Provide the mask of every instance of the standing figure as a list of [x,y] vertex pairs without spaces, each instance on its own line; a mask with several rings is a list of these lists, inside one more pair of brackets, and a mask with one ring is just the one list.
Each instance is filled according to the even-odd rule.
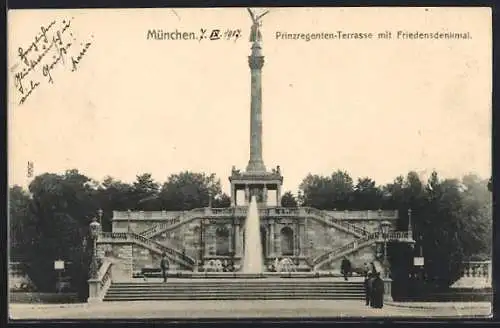
[[366,306],[369,306],[370,304],[370,278],[371,273],[370,269],[367,263],[365,261],[364,266],[364,286],[365,298],[365,302]]
[[382,279],[380,278],[380,274],[381,273],[377,272],[374,277],[372,283],[371,290],[372,288],[371,294],[371,298],[370,303],[372,308],[379,308],[379,309],[383,308],[384,288],[384,283]]
[[168,282],[167,281],[167,277],[169,268],[169,263],[165,253],[166,252],[162,253],[162,258],[160,264],[160,265],[162,272],[164,283]]
[[260,42],[262,38],[262,36],[260,31],[261,21],[260,23],[261,18],[269,12],[270,11],[265,11],[265,12],[257,16],[248,8],[247,9],[251,17],[253,23],[251,29],[249,41],[252,42]]
[[346,256],[344,256],[342,261],[341,264],[341,272],[343,276],[345,281],[348,281],[348,277],[351,271],[351,264],[349,260],[348,260]]

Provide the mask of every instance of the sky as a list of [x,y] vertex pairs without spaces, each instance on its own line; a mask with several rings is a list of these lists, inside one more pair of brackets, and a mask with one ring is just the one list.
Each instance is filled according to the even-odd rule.
[[[250,70],[248,66],[250,18],[243,8],[213,9],[143,9],[27,10],[9,11],[8,52],[9,82],[8,125],[9,185],[28,185],[27,162],[33,162],[35,175],[46,172],[59,173],[74,168],[99,181],[108,175],[131,183],[138,174],[147,172],[162,183],[171,174],[186,170],[212,172],[221,178],[224,191],[228,192],[232,164],[243,170],[249,159]],[[279,164],[284,178],[284,190],[294,190],[308,173],[328,175],[338,169],[347,170],[354,179],[367,176],[382,184],[390,182],[397,176],[415,170],[425,176],[434,169],[443,177],[457,177],[472,172],[488,178],[491,173],[491,46],[491,12],[484,8],[274,8],[263,18],[262,31],[265,62],[262,74],[263,96],[263,158],[269,170]],[[377,33],[398,30],[412,32],[470,32],[468,40],[404,40],[398,39],[276,40],[276,32],[297,33]],[[55,22],[46,34],[49,40],[70,20],[72,21],[61,37],[72,44],[58,62],[50,66],[61,53],[52,47],[21,83],[25,93],[21,94],[16,78],[24,66],[19,57],[19,47],[26,51],[43,27]],[[147,40],[149,29],[197,33],[217,29],[241,30],[241,38],[228,40]],[[31,81],[38,84],[22,105],[19,99],[30,89]],[[26,56],[37,59],[33,51]]]

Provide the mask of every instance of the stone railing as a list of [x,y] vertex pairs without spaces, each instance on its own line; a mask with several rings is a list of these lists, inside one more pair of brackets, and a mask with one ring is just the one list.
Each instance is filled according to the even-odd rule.
[[481,278],[486,278],[487,281],[491,281],[492,269],[492,265],[491,261],[471,261],[469,262],[465,262],[462,273],[462,277]]
[[183,211],[113,211],[113,220],[130,220],[134,221],[139,220],[165,220],[172,219],[179,216],[183,214]]
[[109,261],[104,261],[99,270],[97,274],[97,278],[88,280],[89,290],[89,294],[88,303],[93,303],[102,301],[107,291],[111,284],[112,280],[112,263]]
[[194,259],[175,249],[166,246],[160,243],[153,240],[137,234],[133,233],[111,232],[102,232],[97,242],[105,243],[103,242],[123,241],[136,242],[160,254],[165,253],[167,254],[167,256],[176,261],[189,268],[193,267],[195,263]]
[[398,210],[392,210],[374,211],[369,210],[365,211],[325,211],[331,216],[339,220],[387,220],[398,219],[399,215]]
[[180,215],[175,217],[167,219],[165,222],[163,222],[156,224],[141,232],[138,234],[146,238],[151,238],[156,235],[167,229],[169,226],[180,223],[181,221],[181,217]]
[[324,221],[333,225],[336,225],[346,231],[353,234],[359,238],[363,236],[366,236],[370,234],[370,232],[359,226],[355,224],[350,223],[347,221],[337,219],[325,211],[316,209],[315,208],[305,207],[304,209],[306,214],[321,218]]
[[[322,264],[327,261],[333,261],[337,259],[342,256],[346,255],[355,251],[360,248],[362,248],[376,242],[380,242],[384,240],[382,234],[379,232],[374,232],[352,241],[337,248],[327,252],[315,258],[310,258],[307,262],[316,267]],[[410,236],[408,231],[396,231],[392,232],[389,232],[385,239],[388,241],[397,241],[408,240]]]
[[[258,209],[260,217],[290,217],[311,216],[324,222],[354,235],[358,238],[369,234],[370,232],[363,228],[344,219],[348,218],[372,218],[372,214],[375,215],[375,212],[366,211],[342,212],[344,216],[340,217],[330,212],[308,207],[287,208],[285,207],[268,207]],[[225,218],[236,217],[246,217],[248,211],[248,207],[232,207],[228,208],[199,208],[188,211],[180,212],[172,212],[173,215],[165,216],[166,221],[156,224],[140,233],[140,235],[149,238],[153,237],[168,230],[173,229],[191,220],[198,218],[216,218],[221,217]],[[397,218],[397,211],[384,211],[383,217],[389,217],[390,213]],[[143,215],[138,217],[144,217],[146,213],[156,213],[154,212],[137,212]],[[170,212],[160,212],[164,214]],[[121,213],[129,213],[127,212],[118,212]],[[137,214],[136,211],[131,213]],[[378,212],[376,214],[378,218]]]

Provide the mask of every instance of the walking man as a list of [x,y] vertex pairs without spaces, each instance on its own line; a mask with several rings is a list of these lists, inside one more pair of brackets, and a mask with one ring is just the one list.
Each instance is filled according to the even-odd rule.
[[344,281],[348,281],[348,275],[350,274],[351,270],[351,264],[349,260],[344,255],[344,257],[341,264],[341,272],[344,277]]
[[169,267],[169,263],[167,257],[166,258],[166,253],[163,253],[160,265],[162,272],[164,283],[168,282],[167,281],[167,276]]

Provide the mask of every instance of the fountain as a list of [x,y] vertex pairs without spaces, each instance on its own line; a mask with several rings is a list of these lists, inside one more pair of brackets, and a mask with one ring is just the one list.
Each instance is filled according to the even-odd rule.
[[260,230],[260,220],[258,212],[257,202],[255,196],[252,196],[247,215],[245,227],[244,254],[242,269],[242,272],[248,274],[259,274],[263,272],[263,265],[262,248]]

